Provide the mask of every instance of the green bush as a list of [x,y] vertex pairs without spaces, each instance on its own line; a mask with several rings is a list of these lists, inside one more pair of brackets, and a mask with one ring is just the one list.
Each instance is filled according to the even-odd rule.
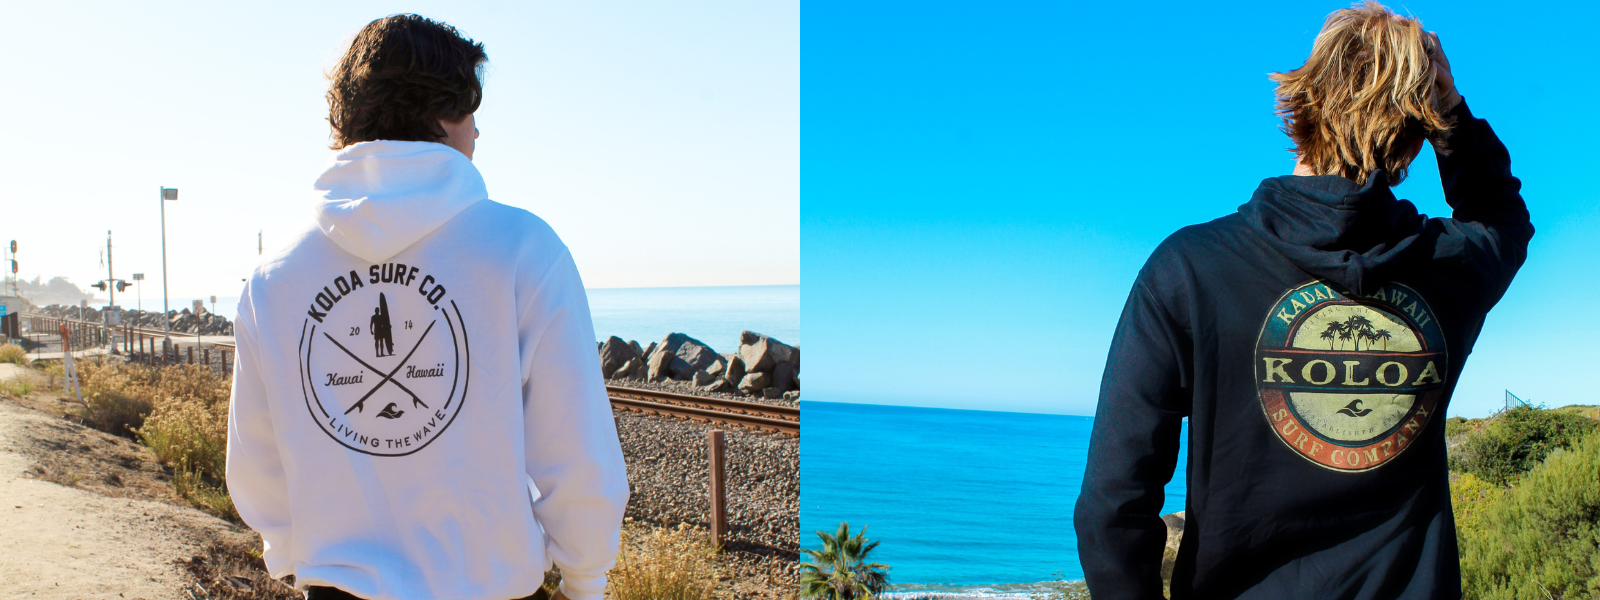
[[1472,431],[1474,427],[1481,419],[1469,420],[1459,416],[1446,419],[1445,424],[1445,434],[1446,440],[1453,440],[1458,436]]
[[1465,597],[1486,600],[1537,598],[1575,599],[1600,597],[1600,435],[1590,435],[1563,451],[1556,451],[1519,481],[1515,488],[1504,489],[1471,481],[1472,475],[1460,475],[1451,483],[1456,512]]
[[1450,462],[1450,470],[1473,474],[1494,485],[1507,485],[1537,465],[1554,450],[1569,447],[1577,440],[1599,428],[1596,421],[1582,414],[1568,411],[1555,411],[1523,406],[1501,412],[1487,423],[1465,434],[1462,442],[1454,449]]

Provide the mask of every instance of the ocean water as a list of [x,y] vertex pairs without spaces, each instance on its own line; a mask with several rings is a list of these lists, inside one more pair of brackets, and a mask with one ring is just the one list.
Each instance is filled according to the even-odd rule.
[[[737,352],[740,333],[746,329],[765,334],[792,345],[800,344],[800,285],[738,286],[587,289],[597,340],[602,341],[612,335],[639,342],[645,347],[673,332],[682,332],[702,341],[721,353]],[[145,310],[160,311],[161,297],[137,299],[132,295],[119,294],[119,304],[130,310],[140,303]],[[233,320],[239,297],[218,297],[214,308],[217,314]],[[196,298],[170,298],[169,303],[173,310],[189,309]],[[213,309],[208,298],[204,298],[207,310]],[[104,306],[104,300],[90,305]]]
[[[965,592],[977,597],[1005,597],[1058,576],[1066,580],[1082,579],[1072,515],[1087,461],[1091,417],[833,403],[802,401],[801,476],[801,544],[808,549],[821,548],[814,531],[835,532],[842,520],[850,523],[852,531],[868,525],[867,537],[882,544],[871,553],[874,560],[891,565],[890,582],[902,590]],[[1185,498],[1182,471],[1187,452],[1180,454],[1177,473],[1168,485],[1162,514],[1183,510]]]
[[737,352],[741,331],[748,330],[764,334],[791,345],[800,344],[800,285],[779,285],[775,286],[734,286],[591,289],[587,291],[597,339],[601,341],[613,335],[648,346],[674,332],[684,333],[705,343],[720,353]]

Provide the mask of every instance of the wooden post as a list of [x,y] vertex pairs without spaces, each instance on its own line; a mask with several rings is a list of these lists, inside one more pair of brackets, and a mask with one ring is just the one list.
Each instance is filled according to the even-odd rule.
[[230,355],[230,351],[223,349],[222,352],[222,366],[224,374],[231,373],[229,362]]
[[194,347],[192,346],[187,348],[187,364],[195,364]]
[[708,431],[708,443],[710,470],[710,526],[713,545],[718,548],[724,547],[727,534],[724,432],[720,430]]
[[211,369],[210,349],[208,348],[202,351],[202,357],[203,362],[208,369]]

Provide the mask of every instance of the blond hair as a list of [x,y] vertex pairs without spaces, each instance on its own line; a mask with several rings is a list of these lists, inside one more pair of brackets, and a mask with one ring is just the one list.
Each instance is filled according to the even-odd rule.
[[1416,18],[1401,17],[1375,1],[1370,1],[1331,13],[1314,43],[1310,57],[1299,69],[1269,75],[1277,84],[1277,112],[1284,120],[1281,129],[1292,139],[1298,160],[1320,174],[1337,174],[1363,185],[1374,170],[1383,169],[1392,187],[1405,179],[1415,143],[1448,132],[1450,123],[1445,120],[1434,85],[1435,66],[1429,55],[1434,42]]

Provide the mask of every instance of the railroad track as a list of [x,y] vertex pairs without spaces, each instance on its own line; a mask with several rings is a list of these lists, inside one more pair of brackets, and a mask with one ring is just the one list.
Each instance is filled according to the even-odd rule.
[[626,410],[671,416],[712,423],[726,423],[789,435],[799,436],[800,416],[798,408],[650,390],[619,386],[606,386],[612,405]]

